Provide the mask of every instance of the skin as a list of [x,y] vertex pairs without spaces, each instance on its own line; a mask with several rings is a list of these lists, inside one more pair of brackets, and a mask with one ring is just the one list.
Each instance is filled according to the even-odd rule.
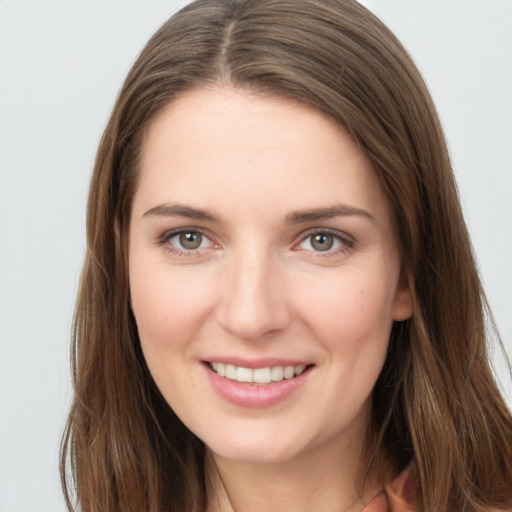
[[[209,447],[208,468],[212,482],[210,510],[359,510],[379,489],[378,482],[370,481],[361,494],[358,489],[371,407],[371,391],[384,363],[392,322],[406,319],[413,313],[410,292],[402,273],[389,206],[370,163],[343,129],[321,112],[287,99],[265,97],[227,88],[191,90],[166,107],[151,124],[143,145],[140,173],[130,221],[129,271],[132,305],[145,358],[159,388],[180,419]],[[309,364],[300,386],[290,395],[268,407],[250,408],[228,402],[212,387],[206,363],[220,357],[255,361],[263,358],[292,359]],[[184,245],[176,229],[183,229],[201,243],[196,250]],[[317,219],[301,213],[329,209],[329,217]],[[325,244],[315,246],[312,235]]]

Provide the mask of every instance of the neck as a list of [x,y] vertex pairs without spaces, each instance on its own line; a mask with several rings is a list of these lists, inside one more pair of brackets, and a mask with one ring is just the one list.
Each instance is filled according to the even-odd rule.
[[337,450],[333,448],[333,444],[329,443],[324,446],[304,453],[292,460],[266,463],[243,462],[228,460],[208,451],[206,462],[206,471],[208,479],[208,512],[270,512],[288,510],[296,512],[308,512],[312,510],[320,512],[360,512],[366,503],[380,491],[382,486],[377,475],[365,475],[365,459],[362,445],[352,445],[344,446],[340,442]]

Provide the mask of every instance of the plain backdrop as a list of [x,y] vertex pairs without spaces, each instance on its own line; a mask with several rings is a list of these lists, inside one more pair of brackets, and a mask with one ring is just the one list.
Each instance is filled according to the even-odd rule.
[[[64,0],[0,0],[0,512],[64,511],[58,475],[58,446],[70,397],[68,362],[70,325],[80,266],[84,251],[84,214],[88,182],[98,141],[124,75],[150,34],[173,12],[186,2],[167,0],[90,0],[83,2]],[[512,351],[512,0],[365,0],[365,4],[389,24],[406,45],[425,76],[440,111],[451,150],[461,194],[482,275],[507,351]],[[512,386],[502,366],[500,375],[509,398]]]

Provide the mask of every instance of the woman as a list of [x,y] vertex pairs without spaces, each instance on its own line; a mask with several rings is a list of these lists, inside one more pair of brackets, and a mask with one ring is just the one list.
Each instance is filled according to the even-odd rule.
[[66,468],[69,464],[81,511],[229,511],[233,510],[460,511],[509,510],[512,506],[511,417],[494,383],[486,351],[487,310],[457,196],[448,154],[434,107],[422,79],[399,42],[376,18],[355,2],[334,0],[203,0],[190,4],[167,22],[150,40],[126,79],[100,145],[92,181],[88,212],[88,249],[76,311],[74,363],[75,397],[63,442],[62,471],[67,496]]

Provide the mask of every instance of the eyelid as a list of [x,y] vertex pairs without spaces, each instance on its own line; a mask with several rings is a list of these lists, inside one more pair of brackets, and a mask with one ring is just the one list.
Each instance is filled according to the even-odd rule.
[[166,244],[174,237],[184,233],[199,233],[211,242],[211,246],[206,248],[201,248],[190,250],[186,250],[170,244],[167,248],[169,251],[185,257],[195,256],[205,249],[215,248],[220,246],[209,233],[208,231],[202,228],[193,226],[184,226],[178,228],[170,229],[158,236],[155,241],[156,245],[164,246]]
[[175,228],[164,231],[162,234],[156,237],[156,244],[164,243],[171,239],[174,236],[184,233],[191,233],[195,232],[200,233],[208,238],[210,238],[206,232],[202,228],[187,226]]
[[[318,227],[308,229],[300,234],[298,241],[293,244],[292,250],[307,252],[313,254],[317,257],[325,257],[334,256],[342,253],[346,253],[354,247],[356,240],[350,235],[345,232],[330,228]],[[199,233],[211,242],[211,246],[205,248],[201,248],[189,250],[181,249],[173,244],[166,248],[169,251],[185,257],[197,256],[202,251],[214,248],[220,248],[221,246],[209,232],[203,228],[194,226],[184,226],[177,228],[169,229],[157,237],[155,243],[162,246],[166,244],[174,237],[183,233]],[[299,248],[301,244],[310,237],[319,234],[323,234],[332,236],[341,242],[341,246],[333,249],[329,249],[325,251],[317,251],[310,249],[305,249]]]
[[[346,252],[354,247],[356,240],[351,236],[344,232],[330,228],[311,228],[300,234],[298,242],[294,244],[295,250],[302,251],[307,251],[319,256],[331,256],[340,252]],[[302,249],[298,246],[310,237],[319,234],[324,234],[332,236],[342,243],[341,247],[331,250],[331,249],[324,251],[317,251],[305,249]]]

